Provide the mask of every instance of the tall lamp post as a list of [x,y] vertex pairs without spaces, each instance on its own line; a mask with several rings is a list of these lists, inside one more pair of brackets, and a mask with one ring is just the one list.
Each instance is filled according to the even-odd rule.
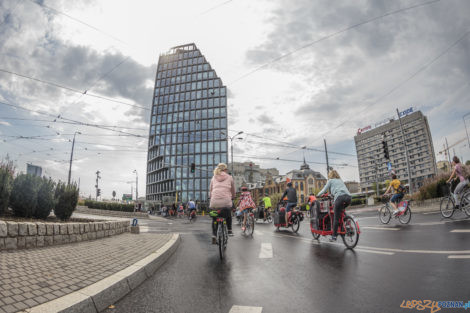
[[464,115],[463,118],[465,128],[466,132],[467,139],[468,145],[469,149],[470,147],[470,141],[468,132],[465,119],[466,116],[470,115],[470,113],[468,113]]
[[134,173],[136,174],[136,201],[138,201],[138,173],[136,169],[134,169],[133,172]]
[[72,145],[72,149],[71,152],[69,168],[68,179],[68,185],[70,185],[71,176],[71,172],[73,156],[74,148],[75,138],[76,134],[81,134],[81,132],[77,131],[74,134]]
[[225,135],[226,135],[227,139],[230,139],[231,147],[231,175],[235,174],[233,172],[233,139],[234,139],[239,135],[243,134],[243,131],[239,131],[238,133],[231,137],[227,134],[224,133],[226,132],[220,132]]

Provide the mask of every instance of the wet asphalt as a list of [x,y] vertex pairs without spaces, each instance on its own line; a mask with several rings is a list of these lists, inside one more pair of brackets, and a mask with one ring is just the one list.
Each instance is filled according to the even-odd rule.
[[[141,220],[141,230],[151,232],[177,232],[182,234],[182,240],[178,249],[153,276],[105,312],[205,312],[229,313],[236,305],[262,308],[262,312],[419,312],[415,309],[399,308],[403,300],[431,300],[436,301],[451,300],[470,301],[470,296],[470,232],[459,232],[470,229],[470,219],[458,212],[450,219],[444,219],[438,214],[413,214],[410,225],[402,225],[395,218],[387,225],[381,224],[376,212],[354,214],[362,230],[358,246],[353,250],[346,249],[341,240],[333,244],[323,237],[318,241],[312,238],[307,217],[301,224],[298,235],[288,230],[276,231],[272,224],[257,223],[253,237],[242,235],[239,226],[234,225],[235,237],[230,237],[224,261],[219,259],[217,246],[210,244],[210,221],[206,218],[200,218],[192,224],[180,219]],[[272,247],[272,257],[260,258],[261,244]],[[443,312],[459,312],[459,309],[442,309]],[[469,257],[456,260],[455,255]],[[257,312],[245,307],[245,312]],[[430,308],[421,312],[431,312]]]

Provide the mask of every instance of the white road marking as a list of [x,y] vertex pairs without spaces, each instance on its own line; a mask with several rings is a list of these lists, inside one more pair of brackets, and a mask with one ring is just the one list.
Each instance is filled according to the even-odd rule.
[[427,212],[421,213],[424,215],[437,214],[441,212],[439,211],[430,211],[432,212]]
[[386,227],[376,227],[368,226],[364,226],[360,228],[363,229],[368,229],[379,230],[383,230],[396,231],[400,230],[400,228]]
[[263,234],[263,232],[256,230],[254,232],[256,236],[262,236]]
[[451,259],[470,259],[470,255],[449,255],[448,258]]
[[229,312],[230,313],[262,313],[262,307],[241,306],[236,305],[234,305]]
[[262,243],[261,245],[261,249],[259,254],[259,258],[273,258],[273,254],[272,245],[271,243]]
[[388,255],[394,255],[395,253],[393,252],[389,252],[377,251],[366,249],[359,248],[355,248],[354,251],[358,251],[363,252],[379,254]]
[[449,232],[458,233],[470,233],[470,229],[455,229]]

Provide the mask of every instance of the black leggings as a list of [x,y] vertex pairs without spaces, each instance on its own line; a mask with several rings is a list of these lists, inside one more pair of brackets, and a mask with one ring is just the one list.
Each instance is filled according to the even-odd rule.
[[[222,217],[226,219],[227,225],[228,230],[231,231],[232,229],[232,223],[231,208],[224,208],[222,209],[214,209],[215,211],[220,210],[219,217]],[[212,227],[213,235],[216,236],[217,234],[217,224],[216,219],[217,218],[213,217]]]
[[333,232],[333,236],[337,237],[338,227],[339,221],[341,214],[348,205],[350,205],[351,201],[351,196],[347,195],[343,194],[345,195],[341,195],[335,200],[334,207],[334,217]]

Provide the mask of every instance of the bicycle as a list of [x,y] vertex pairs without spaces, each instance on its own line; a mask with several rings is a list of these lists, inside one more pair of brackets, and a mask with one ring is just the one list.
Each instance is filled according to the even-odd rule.
[[195,221],[197,217],[196,210],[190,210],[190,212],[188,214],[188,219],[190,223],[191,223]]
[[255,226],[254,214],[252,209],[247,209],[248,212],[243,213],[248,215],[246,217],[245,229],[243,230],[243,234],[248,234],[252,236],[253,236],[253,234]]
[[217,228],[216,235],[216,243],[218,246],[219,254],[221,261],[224,257],[224,256],[228,241],[228,231],[226,221],[224,217],[219,217],[220,210],[216,210],[218,211],[211,211],[210,214],[211,217],[216,217]]
[[456,206],[454,197],[451,192],[451,183],[446,183],[447,190],[445,191],[446,195],[440,200],[440,209],[441,215],[445,218],[449,218],[453,215],[454,211],[459,209],[465,212],[466,216],[470,216],[470,189],[467,184],[464,188],[460,193],[460,205],[458,209]]
[[[398,205],[398,213],[392,216],[396,218],[398,218],[401,224],[407,224],[410,222],[411,218],[410,200],[402,200]],[[389,201],[389,197],[384,196],[383,198],[384,204],[379,211],[379,217],[380,221],[384,224],[389,224],[392,215],[391,206]]]

